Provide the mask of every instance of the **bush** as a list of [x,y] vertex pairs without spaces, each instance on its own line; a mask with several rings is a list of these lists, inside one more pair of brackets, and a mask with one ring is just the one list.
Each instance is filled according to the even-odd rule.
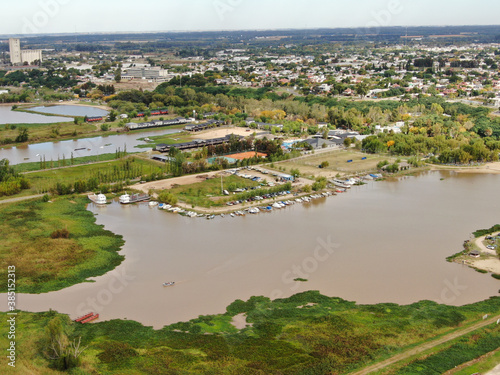
[[165,203],[169,204],[174,205],[178,202],[178,198],[175,195],[168,191],[162,191],[158,196],[158,201],[162,203]]
[[383,161],[379,162],[377,165],[377,169],[379,169],[379,170],[383,168],[384,167],[390,163],[386,160]]
[[388,165],[385,169],[388,173],[395,173],[399,171],[399,165],[397,163],[393,163],[395,164]]
[[319,191],[325,189],[327,185],[327,181],[326,177],[320,177],[316,179],[312,186],[312,190],[317,191]]
[[65,238],[65,239],[69,238],[69,231],[66,229],[58,229],[52,233],[50,237],[53,239],[60,238]]

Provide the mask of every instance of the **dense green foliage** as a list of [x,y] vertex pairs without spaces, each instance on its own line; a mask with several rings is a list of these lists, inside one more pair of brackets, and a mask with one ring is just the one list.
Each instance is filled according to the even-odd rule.
[[[70,341],[81,339],[86,351],[80,356],[78,366],[85,373],[127,374],[132,368],[135,374],[228,374],[271,375],[342,374],[397,353],[402,349],[424,342],[431,338],[449,331],[471,320],[479,320],[483,314],[499,313],[500,299],[496,298],[462,307],[441,305],[427,300],[402,307],[396,304],[360,305],[337,298],[326,297],[313,290],[286,298],[272,301],[264,297],[252,297],[247,301],[238,300],[229,305],[225,314],[199,317],[188,322],[181,322],[156,330],[136,322],[115,320],[94,324],[73,324],[54,312],[20,314],[19,322],[30,335],[23,335],[18,344],[35,349],[26,353],[26,360],[42,369],[54,363],[44,355],[44,350],[53,332],[43,327],[55,327]],[[401,373],[436,374],[498,346],[499,330],[482,330],[451,343],[440,352],[426,360],[412,364]],[[245,313],[248,327],[238,330],[230,323],[233,316]],[[435,368],[435,372],[417,371],[426,368]],[[1,334],[0,342],[6,341],[6,335]],[[0,334],[7,329],[5,325],[0,328]],[[79,374],[76,368],[69,373]]]
[[500,330],[498,326],[494,328],[482,330],[482,331],[467,335],[461,338],[454,344],[450,347],[440,351],[424,359],[415,361],[397,372],[395,374],[408,375],[435,375],[442,374],[452,369],[461,364],[472,360],[497,349],[500,347]]
[[9,165],[9,160],[3,158],[0,162],[0,197],[14,195],[19,193],[23,190],[28,189],[30,185],[29,181],[24,177],[15,172],[14,168]]
[[500,231],[500,224],[497,224],[488,229],[481,229],[474,232],[473,231],[473,235],[477,238],[480,237],[496,232]]
[[75,78],[76,74],[66,71],[58,71],[52,70],[44,71],[36,69],[26,70],[28,71],[18,70],[10,73],[0,78],[0,86],[18,86],[23,83],[34,88],[45,87],[53,89],[62,88],[67,88],[75,86],[78,82]]
[[[2,240],[0,244],[0,267],[6,271],[8,265],[16,265],[17,291],[28,293],[41,293],[64,288],[84,281],[89,277],[99,276],[113,269],[121,263],[124,257],[117,253],[124,242],[121,237],[110,232],[95,224],[95,216],[84,208],[89,201],[85,198],[76,198],[72,201],[65,199],[58,199],[51,202],[43,202],[43,200],[35,200],[12,204],[4,204],[0,206],[0,226],[2,230]],[[6,292],[7,284],[4,283],[0,288],[2,292]]]

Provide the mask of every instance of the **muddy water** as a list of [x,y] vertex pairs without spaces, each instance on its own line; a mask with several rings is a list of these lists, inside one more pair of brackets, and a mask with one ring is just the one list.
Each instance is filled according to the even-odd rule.
[[[112,231],[123,235],[127,242],[122,251],[127,260],[113,272],[87,283],[44,295],[18,295],[18,307],[23,310],[42,311],[51,308],[75,317],[89,310],[99,312],[102,319],[127,318],[157,327],[207,314],[224,312],[227,305],[236,299],[246,299],[253,295],[263,295],[275,298],[307,290],[319,290],[324,294],[364,303],[393,302],[406,304],[425,299],[458,305],[475,302],[498,294],[499,281],[461,265],[448,263],[445,258],[461,249],[463,241],[475,229],[487,227],[500,222],[498,192],[500,175],[461,175],[430,172],[417,177],[409,177],[393,182],[372,182],[364,186],[354,188],[348,193],[302,205],[296,205],[276,212],[240,218],[190,219],[160,211],[145,204],[124,206],[114,203],[103,208],[89,206],[97,216],[97,222]],[[174,287],[163,287],[162,282],[177,281]],[[309,280],[301,283],[293,281],[297,276]]]

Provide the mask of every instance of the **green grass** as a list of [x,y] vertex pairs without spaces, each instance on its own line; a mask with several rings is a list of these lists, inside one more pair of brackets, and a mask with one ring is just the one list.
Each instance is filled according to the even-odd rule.
[[72,122],[67,122],[63,123],[37,124],[15,124],[16,129],[5,129],[5,125],[0,125],[0,141],[9,138],[14,140],[18,134],[19,128],[24,127],[28,129],[29,137],[29,143],[34,143],[46,141],[50,141],[87,136],[96,131],[96,126],[93,124],[80,124],[76,125]]
[[[95,224],[95,216],[84,208],[89,201],[85,198],[59,198],[47,203],[39,199],[15,204],[7,204],[0,206],[0,226],[2,230],[2,240],[0,244],[0,267],[3,275],[10,264],[16,266],[17,292],[39,293],[57,290],[85,281],[88,277],[99,276],[115,268],[124,258],[117,253],[124,242],[121,236],[116,235]],[[70,234],[69,238],[50,238],[53,231],[67,229]],[[6,283],[0,285],[0,292],[6,292]]]
[[[199,207],[211,207],[223,205],[223,202],[219,198],[224,196],[221,191],[221,179],[218,177],[193,184],[174,187],[170,192],[177,196],[180,201]],[[254,181],[237,176],[230,175],[232,176],[223,177],[223,185],[224,189],[232,190],[239,188],[247,188],[259,186],[259,183]]]
[[[82,356],[81,368],[68,372],[72,374],[96,373],[117,374],[203,374],[302,375],[345,374],[370,362],[377,361],[479,320],[482,314],[500,311],[500,297],[461,307],[440,305],[427,301],[405,306],[395,304],[359,305],[342,299],[323,296],[317,292],[311,291],[272,301],[264,297],[252,297],[247,301],[238,300],[229,305],[225,314],[201,316],[188,322],[181,322],[156,330],[136,322],[115,320],[85,325],[72,323],[64,316],[54,312],[38,313],[21,312],[18,316],[18,331],[17,344],[22,354],[20,363],[21,373],[52,373],[48,368],[52,362],[43,354],[45,328],[52,321],[62,321],[65,334],[71,339],[81,337],[86,350]],[[452,361],[455,366],[473,355],[479,355],[500,338],[497,327],[483,329],[456,340],[446,347],[441,348],[422,360],[441,366],[438,373],[442,373],[443,363]],[[239,331],[231,325],[231,318],[240,313],[246,313],[250,326]],[[0,325],[0,346],[7,347],[7,325]],[[430,372],[414,372],[417,361],[399,370],[406,374],[426,374]],[[5,313],[0,313],[0,319],[6,319]],[[482,348],[473,352],[474,347]]]
[[395,373],[403,375],[418,374],[426,375],[441,374],[456,367],[461,364],[472,360],[488,353],[500,347],[500,330],[497,326],[492,328],[488,327],[454,340],[453,344],[446,348],[425,358],[414,361]]
[[[72,184],[76,181],[81,180],[87,180],[99,173],[104,175],[113,173],[116,168],[120,169],[124,162],[123,160],[111,160],[107,162],[84,165],[79,165],[66,168],[38,171],[26,174],[31,184],[31,188],[23,192],[23,195],[29,195],[43,193],[51,190],[57,183]],[[132,157],[133,162],[132,167],[139,169],[145,174],[149,174],[159,170],[162,166],[155,162],[150,160],[138,157]],[[47,160],[47,166],[50,167],[50,162]]]
[[[385,160],[393,161],[396,159],[385,155],[376,155],[366,154],[353,150],[333,150],[331,151],[311,154],[303,158],[289,160],[289,161],[275,163],[276,168],[284,168],[287,173],[294,169],[298,169],[302,176],[316,176],[320,173],[324,174],[329,173],[334,176],[338,173],[344,174],[365,173],[376,171],[376,167],[379,162]],[[329,163],[328,167],[320,168],[318,166],[325,161]],[[362,160],[365,156],[367,160]],[[354,160],[349,163],[348,160]]]
[[[59,160],[53,161],[54,168],[69,166],[73,165],[73,166],[92,163],[105,161],[116,160],[116,153],[109,153],[107,154],[103,154],[90,156],[78,157],[73,158],[73,164],[71,164],[71,158],[66,159],[65,162],[66,165],[63,165],[63,160]],[[19,173],[38,171],[42,170],[40,160],[35,162],[23,163],[14,165],[13,167],[16,172]],[[46,161],[47,169],[51,161]]]
[[[187,132],[180,133],[170,134],[148,137],[153,141],[146,144],[142,144],[135,147],[142,148],[150,148],[154,145],[163,143],[168,145],[189,142],[193,140],[192,134]],[[142,141],[145,138],[141,138]]]
[[496,350],[495,352],[491,353],[491,355],[487,355],[483,357],[476,363],[470,365],[463,369],[453,372],[454,375],[469,375],[475,373],[484,373],[494,368],[500,364],[500,350]]

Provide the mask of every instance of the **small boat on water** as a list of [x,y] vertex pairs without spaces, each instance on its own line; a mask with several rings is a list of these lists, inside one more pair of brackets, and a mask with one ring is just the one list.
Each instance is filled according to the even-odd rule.
[[162,284],[164,287],[173,286],[175,285],[175,282],[171,281],[173,282],[166,282]]
[[150,201],[149,204],[149,206],[154,207],[152,206],[157,206],[158,204],[158,202],[156,201]]
[[93,202],[98,205],[103,205],[107,204],[107,199],[105,195],[104,194],[100,194],[94,195],[96,194],[87,195],[89,196],[87,197]]
[[77,148],[73,150],[76,151],[86,150],[86,147],[80,147],[82,148]]

